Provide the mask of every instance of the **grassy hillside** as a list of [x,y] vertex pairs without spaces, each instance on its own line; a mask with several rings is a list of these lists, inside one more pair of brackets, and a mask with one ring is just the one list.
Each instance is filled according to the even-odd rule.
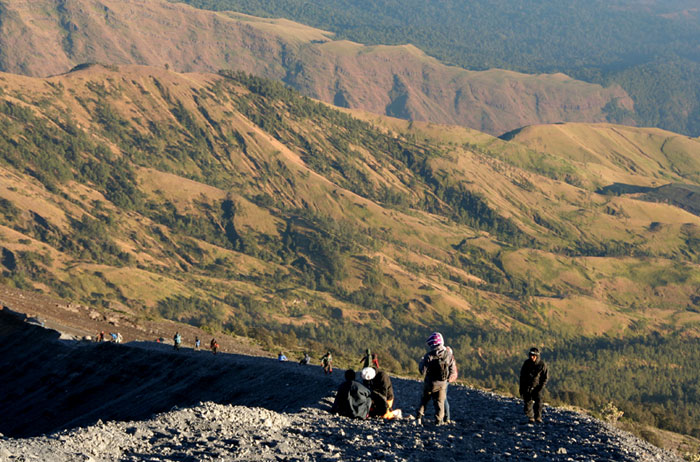
[[[455,349],[464,381],[513,392],[524,350],[538,344],[553,367],[552,398],[592,408],[612,400],[632,418],[689,434],[698,435],[698,373],[700,321],[700,217],[673,205],[595,192],[622,177],[629,184],[647,186],[664,181],[697,185],[697,139],[659,144],[657,130],[556,125],[563,135],[546,134],[552,144],[530,146],[525,138],[508,141],[469,130],[340,112],[303,97],[277,83],[241,74],[179,74],[156,68],[88,66],[65,75],[42,79],[6,74],[0,75],[0,240],[3,284],[47,292],[109,309],[113,300],[151,317],[165,317],[252,337],[267,349],[334,351],[341,364],[355,363],[364,347],[378,351],[383,365],[396,373],[413,374],[427,334],[440,329]],[[599,134],[591,155],[583,156],[569,140],[587,130]],[[624,139],[635,140],[637,149],[618,150]]]

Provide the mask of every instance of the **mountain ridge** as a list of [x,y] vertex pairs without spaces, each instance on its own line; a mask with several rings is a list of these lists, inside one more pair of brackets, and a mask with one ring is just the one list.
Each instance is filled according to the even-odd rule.
[[[181,72],[215,72],[221,69],[239,70],[282,81],[311,97],[340,105],[418,120],[465,125],[496,135],[524,125],[542,122],[577,121],[597,122],[609,120],[611,106],[632,111],[634,103],[618,85],[607,88],[566,78],[561,74],[535,76],[497,70],[477,72],[444,65],[411,45],[369,47],[345,41],[333,41],[330,33],[287,21],[262,19],[236,13],[210,12],[164,1],[146,2],[119,0],[70,0],[58,8],[49,1],[42,7],[35,2],[24,4],[18,0],[4,0],[5,19],[0,35],[0,70],[38,76],[63,73],[84,62],[103,62],[107,64],[143,64],[171,68]],[[24,45],[33,52],[22,52]]]

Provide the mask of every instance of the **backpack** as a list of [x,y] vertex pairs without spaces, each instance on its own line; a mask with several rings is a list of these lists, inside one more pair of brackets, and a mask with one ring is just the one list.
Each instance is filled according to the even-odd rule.
[[426,369],[426,376],[432,381],[447,381],[449,374],[449,370],[448,355],[446,351],[440,356],[431,354]]

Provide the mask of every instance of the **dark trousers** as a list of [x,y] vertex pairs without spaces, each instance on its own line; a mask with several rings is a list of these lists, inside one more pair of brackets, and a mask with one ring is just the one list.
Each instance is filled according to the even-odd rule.
[[435,382],[425,382],[421,399],[420,405],[417,412],[417,416],[421,418],[423,417],[427,403],[432,399],[435,408],[436,420],[438,422],[442,422],[444,417],[444,404],[446,396],[447,385],[447,381],[437,381]]
[[524,411],[527,417],[531,419],[541,419],[542,415],[543,404],[542,399],[542,391],[542,390],[526,393],[522,396],[524,403]]

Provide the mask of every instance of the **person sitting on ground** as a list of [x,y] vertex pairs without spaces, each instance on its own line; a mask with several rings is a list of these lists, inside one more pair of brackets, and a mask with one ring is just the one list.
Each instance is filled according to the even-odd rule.
[[529,358],[522,364],[520,375],[520,382],[519,391],[524,403],[524,411],[530,423],[542,423],[542,411],[543,407],[542,398],[542,392],[548,380],[548,369],[546,364],[540,357],[540,353],[538,348],[534,347],[529,350]]
[[349,369],[344,373],[345,381],[339,386],[331,411],[333,413],[352,418],[356,418],[367,419],[372,402],[371,395],[371,391],[363,385],[355,380],[356,371]]
[[299,362],[300,365],[306,365],[310,364],[311,359],[310,355],[306,352],[304,352],[304,356]]
[[215,339],[213,338],[210,343],[210,349],[212,350],[213,354],[217,354],[217,353],[219,346],[219,345]]
[[285,362],[283,361],[287,361],[287,357],[280,351],[278,354],[278,361]]
[[362,369],[361,374],[364,384],[371,392],[372,405],[369,414],[370,417],[380,417],[386,419],[393,419],[399,417],[402,413],[393,411],[394,396],[393,387],[389,375],[384,371],[380,370],[376,370],[372,367]]

